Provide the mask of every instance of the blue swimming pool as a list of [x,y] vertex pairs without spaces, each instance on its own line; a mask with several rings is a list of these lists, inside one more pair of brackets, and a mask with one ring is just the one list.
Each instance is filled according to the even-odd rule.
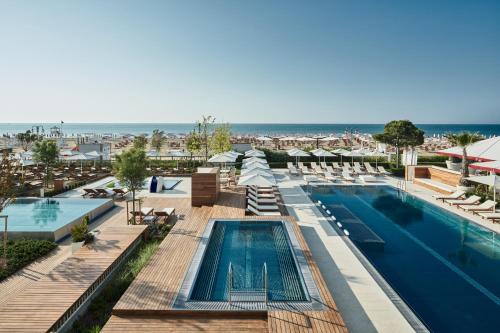
[[[308,297],[296,259],[292,250],[286,229],[282,221],[253,221],[215,221],[190,297],[190,301],[228,301],[230,289],[236,292],[247,291],[258,291],[263,289],[263,268],[266,264],[268,281],[267,296],[270,301],[307,301]],[[233,280],[231,288],[229,288],[229,268],[231,264],[233,272]]]
[[8,233],[17,236],[22,236],[40,238],[52,238],[57,240],[63,237],[69,233],[68,225],[80,219],[85,215],[89,215],[91,219],[109,209],[113,206],[112,200],[108,199],[53,198],[18,198],[15,202],[7,207],[3,213],[8,216]]
[[[389,186],[319,186],[312,189],[311,198],[316,201],[320,200],[341,223],[345,219],[347,225],[354,220],[360,220],[372,231],[385,242],[382,249],[357,245],[360,250],[430,329],[436,332],[498,332],[500,324],[500,240],[498,235],[446,210],[405,193],[399,193],[397,189]],[[351,230],[351,236],[355,237],[356,230]]]

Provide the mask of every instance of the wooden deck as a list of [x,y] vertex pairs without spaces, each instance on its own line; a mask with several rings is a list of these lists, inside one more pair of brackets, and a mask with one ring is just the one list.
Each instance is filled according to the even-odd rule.
[[105,275],[110,272],[128,249],[137,242],[145,230],[145,226],[110,226],[102,229],[93,244],[80,249],[73,255],[58,265],[50,272],[18,294],[12,297],[0,306],[0,332],[44,332],[51,331],[58,327],[71,310],[78,308],[84,297],[97,287]]
[[147,199],[144,205],[157,208],[168,207],[175,207],[179,218],[175,226],[164,240],[150,262],[140,273],[116,305],[112,316],[103,329],[103,332],[146,332],[151,331],[174,332],[278,332],[348,332],[331,296],[328,291],[297,224],[289,217],[293,224],[299,241],[310,266],[315,281],[321,295],[325,310],[304,312],[296,311],[234,312],[200,312],[185,310],[180,311],[172,308],[174,302],[198,245],[201,236],[209,219],[214,218],[233,218],[244,217],[244,195],[240,193],[221,192],[216,205],[212,207],[190,207],[190,199]]

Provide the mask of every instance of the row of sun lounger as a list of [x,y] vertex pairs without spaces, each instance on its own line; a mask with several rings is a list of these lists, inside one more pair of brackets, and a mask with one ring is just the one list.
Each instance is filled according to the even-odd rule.
[[353,173],[357,175],[369,175],[373,176],[378,175],[391,175],[383,166],[378,166],[376,170],[370,163],[366,162],[364,164],[364,168],[362,168],[359,162],[355,162],[352,167],[349,162],[344,162],[343,166],[340,166],[338,162],[332,162],[330,166],[325,162],[320,162],[319,166],[315,161],[310,163],[311,168],[306,167],[302,162],[298,162],[298,168],[294,166],[292,162],[288,162],[287,165],[289,171],[291,175],[299,175],[300,173],[304,175],[316,174],[331,177],[337,172],[341,172],[343,177],[347,180],[351,180]]
[[247,186],[247,211],[252,213],[258,216],[279,216],[281,215],[278,204],[278,199],[279,195],[275,187],[261,187]]
[[84,188],[83,191],[82,197],[99,198],[115,197],[120,198],[124,198],[127,194],[129,192],[128,189],[124,188],[115,188],[111,189],[103,188]]
[[474,195],[466,198],[466,193],[463,191],[457,191],[449,195],[435,195],[434,198],[450,205],[451,206],[455,206],[466,211],[471,212],[480,216],[493,222],[500,222],[500,212],[495,211],[496,206],[496,202],[492,200],[487,200],[480,204],[481,197]]

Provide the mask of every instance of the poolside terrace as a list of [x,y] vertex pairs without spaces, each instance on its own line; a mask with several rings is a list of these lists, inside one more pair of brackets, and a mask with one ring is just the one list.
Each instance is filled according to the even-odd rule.
[[306,257],[322,299],[324,307],[323,311],[278,310],[256,311],[195,311],[174,309],[173,304],[209,219],[224,218],[245,218],[245,193],[226,190],[221,192],[218,200],[213,207],[191,207],[190,198],[146,198],[144,204],[159,209],[165,207],[175,207],[177,214],[176,224],[161,244],[158,250],[149,263],[140,273],[113,309],[113,313],[102,332],[135,332],[162,331],[251,332],[346,332],[347,329],[339,312],[314,261],[297,224],[291,216],[284,217],[292,223],[300,245]]

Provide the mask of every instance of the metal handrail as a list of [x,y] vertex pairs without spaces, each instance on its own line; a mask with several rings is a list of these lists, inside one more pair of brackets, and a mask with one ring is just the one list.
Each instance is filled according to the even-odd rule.
[[232,297],[231,296],[232,292],[233,278],[233,269],[231,261],[229,264],[228,275],[228,284],[229,292],[228,290],[229,298],[229,303],[231,306],[232,301]]
[[268,300],[268,281],[267,266],[266,262],[264,262],[263,267],[262,277],[263,279],[262,283],[265,295],[265,302],[267,306]]
[[[266,261],[263,265],[262,272],[262,290],[264,293],[266,306],[268,303],[268,275],[267,264]],[[228,295],[229,303],[231,306],[232,302],[232,298],[234,279],[234,272],[232,262],[229,263],[228,274]]]

